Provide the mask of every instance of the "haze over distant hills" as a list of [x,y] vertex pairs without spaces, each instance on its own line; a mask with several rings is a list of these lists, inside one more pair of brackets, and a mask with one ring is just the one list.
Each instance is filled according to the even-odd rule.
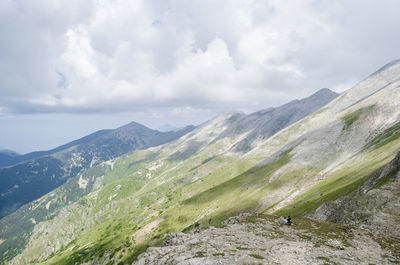
[[180,128],[167,123],[165,124],[164,124],[156,129],[163,132],[170,131],[176,131],[180,129]]
[[15,159],[17,157],[21,155],[11,150],[0,150],[0,167],[6,166],[7,165],[11,165]]

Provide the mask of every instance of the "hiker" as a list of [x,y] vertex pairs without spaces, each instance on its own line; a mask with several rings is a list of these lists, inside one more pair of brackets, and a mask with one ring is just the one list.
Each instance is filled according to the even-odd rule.
[[292,225],[291,217],[289,215],[286,220],[287,220],[287,225]]
[[286,216],[284,217],[282,217],[282,224],[287,224],[287,220]]

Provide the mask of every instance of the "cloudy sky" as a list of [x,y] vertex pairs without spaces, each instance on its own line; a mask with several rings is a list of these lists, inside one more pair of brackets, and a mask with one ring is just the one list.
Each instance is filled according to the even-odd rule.
[[0,149],[6,148],[21,152],[48,149],[103,128],[114,128],[134,120],[156,129],[167,122],[175,126],[200,123],[225,110],[241,110],[248,112],[272,106],[277,106],[290,100],[307,96],[325,86],[340,93],[385,64],[400,57],[400,2],[396,0],[271,0],[189,0],[0,0]]

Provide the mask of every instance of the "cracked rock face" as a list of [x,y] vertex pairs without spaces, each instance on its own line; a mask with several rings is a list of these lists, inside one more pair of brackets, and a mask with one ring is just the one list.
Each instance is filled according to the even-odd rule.
[[205,230],[198,230],[187,233],[173,233],[167,236],[163,247],[152,247],[140,255],[134,265],[167,264],[192,265],[199,264],[372,264],[390,264],[395,261],[390,259],[388,253],[366,232],[357,229],[325,222],[316,221],[303,218],[294,220],[294,226],[280,225],[280,218],[262,215],[244,217],[240,220],[227,221],[227,226],[223,228],[212,227]]

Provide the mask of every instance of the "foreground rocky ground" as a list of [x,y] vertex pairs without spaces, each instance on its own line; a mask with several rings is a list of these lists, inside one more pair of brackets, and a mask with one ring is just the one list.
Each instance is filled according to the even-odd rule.
[[281,225],[279,217],[264,215],[242,215],[226,220],[224,228],[216,228],[212,227],[204,230],[195,229],[187,233],[172,233],[167,236],[162,247],[152,247],[138,257],[136,265],[161,264],[176,264],[183,265],[206,264],[399,264],[400,260],[394,250],[387,248],[369,232],[353,227],[340,225],[303,218],[294,220],[294,226]]

